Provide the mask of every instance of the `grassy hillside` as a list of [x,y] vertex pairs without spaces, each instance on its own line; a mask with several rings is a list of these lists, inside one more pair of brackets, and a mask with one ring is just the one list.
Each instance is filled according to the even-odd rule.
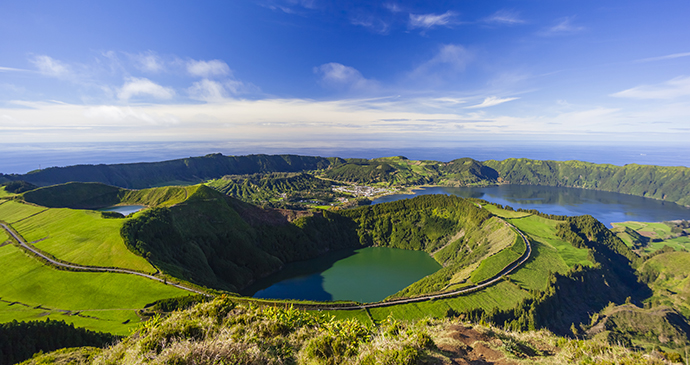
[[685,316],[690,318],[690,302],[687,301],[690,296],[690,260],[690,253],[686,252],[667,252],[653,257],[648,260],[640,267],[639,271],[645,273],[648,278],[650,287],[654,290],[654,296],[649,299],[648,302],[655,305],[666,305],[677,309]]
[[419,161],[409,160],[404,157],[391,157],[368,160],[360,159],[346,159],[347,163],[336,165],[324,171],[323,176],[333,180],[350,182],[369,185],[374,184],[409,186],[432,184],[439,184],[451,186],[463,186],[475,184],[491,184],[496,182],[497,174],[492,170],[483,166],[480,162],[467,158],[454,160],[447,163],[435,161]]
[[115,345],[106,349],[85,348],[65,350],[36,357],[24,364],[56,363],[91,364],[137,364],[141,363],[178,364],[240,363],[245,364],[407,364],[493,363],[498,364],[527,363],[570,364],[669,364],[669,359],[682,361],[682,357],[675,353],[649,353],[632,351],[603,340],[576,340],[558,337],[544,331],[520,333],[459,321],[426,320],[416,322],[387,319],[375,327],[356,320],[338,320],[319,314],[311,314],[290,308],[258,307],[237,305],[223,297],[182,312],[177,312],[164,319],[155,319]]
[[21,196],[24,201],[34,204],[52,208],[97,209],[111,206],[128,204],[137,205],[143,205],[155,207],[162,206],[170,206],[184,202],[199,186],[173,186],[135,190],[124,189],[99,183],[72,182],[39,188],[22,194]]
[[247,202],[263,203],[280,201],[284,203],[296,202],[302,200],[319,200],[327,202],[332,201],[335,195],[331,190],[331,186],[337,183],[317,178],[311,174],[303,173],[271,173],[269,174],[235,175],[229,175],[222,178],[209,181],[206,185],[222,193]]
[[686,221],[660,222],[632,222],[613,223],[614,228],[611,230],[623,241],[637,252],[641,254],[650,254],[667,246],[671,247],[676,250],[685,250],[690,249],[690,223]]
[[308,259],[320,255],[329,250],[358,246],[356,235],[343,230],[347,223],[338,223],[340,216],[329,213],[312,214],[289,221],[291,213],[277,210],[263,210],[240,202],[201,185],[181,204],[167,208],[156,208],[145,211],[124,224],[121,233],[131,250],[149,259],[157,266],[172,275],[190,280],[196,283],[223,289],[238,290],[257,278],[279,270],[285,262]]
[[28,256],[20,249],[13,245],[0,246],[0,265],[3,269],[3,273],[0,277],[0,322],[7,322],[15,319],[28,320],[51,318],[57,320],[62,320],[80,327],[119,334],[127,334],[129,330],[138,326],[140,320],[135,311],[158,299],[167,298],[185,295],[186,291],[162,284],[145,278],[122,274],[73,272],[57,270],[43,264],[34,258]]
[[[52,208],[30,216],[14,221],[8,221],[17,232],[28,242],[32,242],[35,247],[61,260],[82,265],[125,268],[144,272],[153,273],[157,271],[146,260],[134,254],[127,249],[119,232],[126,219],[106,219],[98,212],[86,210],[76,210],[64,208]],[[7,208],[16,207],[15,211],[22,211],[24,204],[16,202],[7,202]],[[4,216],[0,213],[0,219],[4,220]]]

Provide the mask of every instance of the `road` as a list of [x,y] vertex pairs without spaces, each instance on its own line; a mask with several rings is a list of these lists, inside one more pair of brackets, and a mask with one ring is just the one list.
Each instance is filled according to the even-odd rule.
[[69,263],[65,263],[57,261],[47,256],[39,250],[26,243],[22,237],[17,234],[4,223],[0,223],[3,229],[10,235],[25,249],[29,251],[55,266],[70,269],[75,271],[98,272],[120,273],[140,276],[191,292],[209,296],[205,292],[174,283],[169,282],[164,279],[151,275],[127,269],[85,266]]

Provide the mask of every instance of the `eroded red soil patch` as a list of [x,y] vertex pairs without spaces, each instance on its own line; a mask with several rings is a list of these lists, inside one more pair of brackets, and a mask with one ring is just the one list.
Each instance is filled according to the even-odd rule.
[[451,325],[446,337],[456,341],[447,341],[450,343],[442,343],[437,347],[450,355],[450,357],[454,364],[467,364],[476,365],[485,364],[508,365],[517,365],[517,362],[507,359],[503,353],[492,348],[492,345],[500,345],[500,340],[491,338],[471,328],[465,327],[461,325]]

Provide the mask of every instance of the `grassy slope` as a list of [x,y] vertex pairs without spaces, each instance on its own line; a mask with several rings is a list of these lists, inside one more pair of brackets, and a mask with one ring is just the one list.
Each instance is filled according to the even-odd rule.
[[499,209],[491,205],[484,207],[496,215],[505,217],[513,225],[527,235],[531,243],[533,251],[532,256],[518,271],[510,275],[511,279],[524,288],[542,290],[546,287],[549,272],[565,273],[576,265],[592,266],[592,262],[588,258],[588,250],[575,248],[569,243],[556,236],[556,226],[560,221],[553,220],[533,215],[517,214],[516,212]]
[[[480,256],[478,260],[457,271],[450,280],[448,289],[451,290],[460,288],[454,284],[464,283],[468,280],[475,270],[477,270],[483,260],[495,254],[511,245],[517,237],[514,231],[510,229],[499,219],[493,217],[482,226],[481,234],[486,240],[484,247],[486,249],[484,255]],[[461,286],[470,285],[468,283]]]
[[673,247],[675,250],[690,249],[690,236],[673,237],[670,226],[662,222],[643,222],[629,221],[627,222],[613,223],[613,232],[630,247],[634,246],[634,239],[624,231],[626,227],[643,234],[651,239],[662,239],[658,242],[648,242],[645,246],[641,248],[641,253],[652,253],[666,246]]
[[463,312],[478,308],[482,308],[488,311],[495,307],[501,309],[508,309],[513,307],[518,303],[529,296],[528,292],[519,288],[517,285],[503,281],[484,290],[450,299],[444,299],[399,305],[388,307],[370,309],[371,316],[377,321],[381,321],[387,318],[389,315],[396,319],[403,319],[412,320],[429,317],[441,318],[445,316],[448,310],[452,309],[458,312]]
[[[11,309],[17,312],[0,311],[0,320],[5,321],[17,318],[26,319],[36,319],[45,317],[44,313],[48,312],[51,319],[62,319],[90,329],[124,334],[137,325],[138,319],[132,309],[141,308],[146,304],[159,299],[187,295],[186,291],[136,276],[121,274],[72,272],[53,269],[26,255],[17,247],[13,245],[0,246],[0,265],[3,269],[3,273],[0,277],[0,297],[5,301],[26,303],[31,309],[16,304],[10,308],[4,303],[0,308]],[[47,308],[80,311],[85,315],[92,316],[97,318],[67,317],[55,311],[35,308],[40,305]],[[127,324],[121,323],[130,320]]]
[[32,215],[38,214],[48,209],[47,208],[35,206],[27,204],[23,204],[15,201],[5,201],[0,203],[0,220],[1,220],[9,224],[13,224]]
[[48,209],[17,202],[11,201],[0,205],[0,219],[10,223],[15,230],[24,237],[27,242],[33,242],[36,247],[62,260],[82,265],[127,268],[152,273],[156,271],[145,259],[134,254],[128,250],[120,236],[120,229],[125,219],[103,219],[99,212],[61,208],[52,208]]
[[5,189],[5,187],[0,186],[0,198],[5,198],[15,196],[16,194],[8,192]]
[[126,268],[151,273],[156,272],[155,268],[142,257],[136,255],[127,249],[119,232],[126,219],[108,219],[102,218],[99,212],[83,210],[75,210],[64,208],[48,210],[39,214],[23,220],[13,226],[28,242],[41,241],[34,243],[34,246],[62,260],[82,265]]
[[120,203],[123,204],[140,204],[148,206],[167,207],[182,203],[184,201],[195,192],[197,191],[200,185],[195,185],[191,186],[174,186],[127,191],[122,195]]
[[653,302],[658,301],[662,304],[668,305],[679,309],[686,317],[690,316],[690,302],[686,299],[690,297],[690,273],[687,268],[690,268],[690,253],[686,252],[670,252],[655,256],[645,262],[639,271],[645,271],[646,266],[652,268],[660,274],[650,285],[654,291],[654,296],[649,300]]

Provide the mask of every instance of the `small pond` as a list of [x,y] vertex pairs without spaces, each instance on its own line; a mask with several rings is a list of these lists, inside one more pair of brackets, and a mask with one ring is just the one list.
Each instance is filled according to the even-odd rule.
[[105,207],[107,208],[98,209],[98,211],[102,211],[117,212],[122,214],[126,216],[132,213],[137,212],[145,208],[145,206],[139,205],[118,205],[120,206]]
[[245,290],[242,294],[261,298],[314,300],[324,301],[333,300],[352,300],[360,302],[377,302],[393,294],[426,276],[439,270],[441,266],[426,252],[380,247],[370,247],[361,249],[336,251],[314,259],[287,264],[280,272],[258,281],[253,285]]

